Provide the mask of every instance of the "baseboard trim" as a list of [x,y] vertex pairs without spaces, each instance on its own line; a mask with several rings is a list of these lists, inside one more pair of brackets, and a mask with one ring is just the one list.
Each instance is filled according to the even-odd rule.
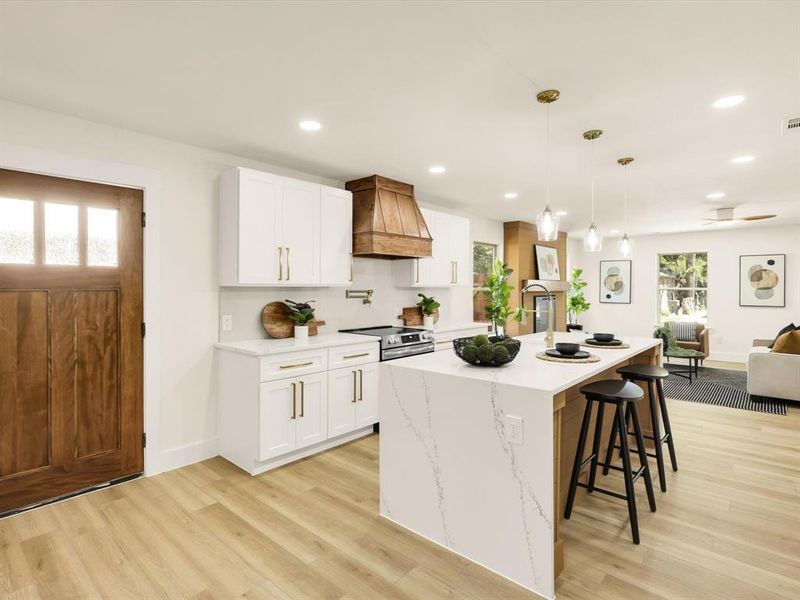
[[169,471],[215,457],[219,454],[218,447],[218,437],[165,450],[160,453],[160,467],[159,472]]
[[722,362],[728,362],[739,363],[743,364],[747,362],[747,354],[743,353],[736,353],[724,352],[720,353],[714,352],[708,356],[708,360]]

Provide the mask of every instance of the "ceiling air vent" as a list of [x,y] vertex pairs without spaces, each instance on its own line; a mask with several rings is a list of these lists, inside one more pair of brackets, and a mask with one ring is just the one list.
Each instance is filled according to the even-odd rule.
[[781,135],[795,134],[800,133],[800,117],[795,117],[793,118],[789,118],[782,120],[781,125]]

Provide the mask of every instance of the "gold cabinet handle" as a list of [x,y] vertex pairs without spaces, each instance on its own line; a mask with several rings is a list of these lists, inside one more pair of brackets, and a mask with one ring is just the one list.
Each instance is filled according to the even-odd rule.
[[458,261],[454,261],[454,283],[457,284],[458,284]]
[[356,403],[357,401],[357,373],[354,369],[354,371],[352,371],[353,377],[353,396],[352,403]]
[[291,278],[290,271],[290,248],[286,247],[286,274],[287,272],[286,278],[287,282]]
[[285,365],[281,365],[280,364],[279,369],[283,370],[284,369],[288,369],[304,367],[310,366],[314,364],[313,360],[308,362],[295,364]]
[[359,401],[363,401],[363,370],[358,369],[359,375]]
[[291,419],[295,419],[297,418],[296,411],[296,384],[292,382],[291,386],[292,392],[292,412]]
[[419,258],[415,259],[415,283],[419,283],[419,270],[420,272]]
[[300,380],[300,413],[299,415],[301,418],[304,417],[304,382]]
[[349,269],[350,267],[349,277],[349,281],[352,282],[353,280],[353,255],[352,250],[349,254],[350,258],[350,264]]
[[347,355],[343,356],[343,359],[353,359],[362,357],[369,356],[370,352],[363,352],[365,353],[361,353],[352,355]]
[[278,249],[279,261],[279,276],[278,280],[281,281],[283,280],[283,248],[278,246],[277,251]]
[[442,344],[450,342],[452,342],[452,339],[446,339],[444,340],[434,340],[434,344]]

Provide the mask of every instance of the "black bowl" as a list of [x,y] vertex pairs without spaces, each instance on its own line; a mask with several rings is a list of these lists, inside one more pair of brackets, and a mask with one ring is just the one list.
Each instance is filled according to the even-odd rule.
[[577,353],[580,349],[580,345],[577,343],[556,343],[555,347],[558,352],[564,355],[573,355]]
[[609,342],[614,341],[615,337],[613,333],[594,333],[593,336],[594,340],[601,342]]
[[507,336],[488,336],[490,346],[503,345],[507,352],[498,352],[492,351],[490,355],[486,352],[483,352],[484,356],[482,357],[469,350],[465,350],[469,346],[474,346],[473,341],[475,337],[458,338],[453,340],[453,345],[456,355],[467,363],[478,366],[485,366],[494,367],[509,363],[513,361],[519,353],[521,346],[520,341]]

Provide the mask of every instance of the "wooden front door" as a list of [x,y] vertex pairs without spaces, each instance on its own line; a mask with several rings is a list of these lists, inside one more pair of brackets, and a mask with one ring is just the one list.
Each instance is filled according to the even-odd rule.
[[143,380],[142,191],[0,169],[0,513],[143,471]]

